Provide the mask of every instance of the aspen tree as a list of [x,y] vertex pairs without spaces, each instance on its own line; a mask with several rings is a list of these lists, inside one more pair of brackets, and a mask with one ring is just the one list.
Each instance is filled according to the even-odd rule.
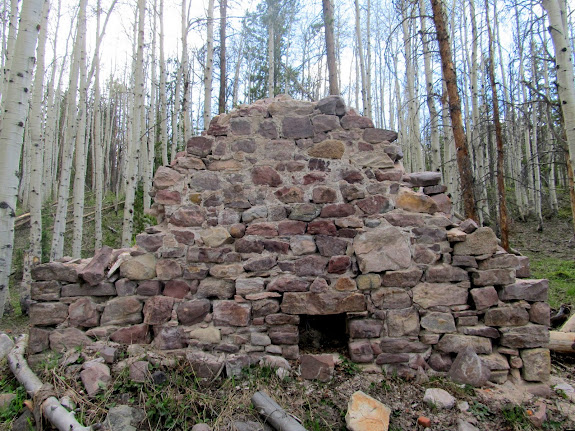
[[214,0],[209,0],[208,4],[207,19],[207,33],[206,58],[204,72],[204,115],[203,113],[204,130],[208,129],[211,116],[211,101],[212,91],[213,69],[213,44],[214,46],[213,34]]
[[218,103],[218,113],[220,114],[225,112],[226,108],[226,94],[227,84],[226,73],[227,75],[226,66],[226,41],[227,9],[227,0],[220,0],[220,75],[220,83]]
[[134,85],[133,89],[134,101],[132,105],[132,110],[130,114],[132,118],[132,139],[128,143],[126,188],[123,218],[122,241],[122,246],[126,247],[131,244],[133,232],[133,223],[135,196],[139,176],[137,170],[139,165],[140,151],[140,141],[142,138],[142,111],[144,108],[144,84],[143,80],[144,66],[143,52],[144,48],[145,14],[145,0],[138,0],[137,8],[138,12],[137,31],[137,40],[136,57],[134,63]]
[[[97,250],[102,247],[102,239],[103,235],[102,228],[102,208],[104,181],[104,142],[101,131],[101,118],[102,114],[101,109],[100,78],[100,59],[98,50],[96,50],[94,57],[95,72],[94,83],[94,111],[93,136],[95,185],[94,189],[95,195],[94,234],[94,249]],[[96,34],[99,35],[100,27],[101,1],[97,0],[97,15]]]
[[159,93],[160,115],[160,139],[161,143],[162,165],[166,166],[168,163],[168,151],[167,120],[166,79],[166,69],[164,49],[164,0],[159,0],[159,14],[158,18],[160,23],[159,42],[159,60],[160,82]]
[[23,130],[27,119],[30,94],[30,87],[35,61],[35,52],[41,18],[42,7],[44,2],[40,0],[23,0],[18,33],[15,45],[12,65],[4,94],[2,118],[0,132],[0,193],[0,317],[3,316],[7,298],[13,251],[14,233],[14,223],[19,180],[19,176],[17,171],[22,148]]
[[[567,18],[565,2],[561,0],[543,0],[542,4],[548,15],[549,25],[548,29],[551,36],[554,48],[557,79],[556,85],[561,105],[561,110],[564,123],[570,167],[571,179],[575,176],[575,88],[572,54],[572,49],[569,43],[569,36],[566,22]],[[573,200],[573,195],[574,191],[570,190],[572,205],[574,229],[575,227],[575,208]],[[571,183],[570,188],[574,188]]]
[[182,91],[182,96],[181,113],[183,130],[182,131],[184,143],[188,139],[191,133],[191,128],[190,105],[191,101],[189,96],[190,88],[190,75],[189,64],[188,47],[189,15],[189,3],[187,6],[187,0],[182,0],[182,8],[181,12],[182,16],[182,35],[181,39],[182,43],[181,65]]
[[324,27],[326,48],[329,85],[329,95],[338,95],[340,94],[338,78],[338,74],[335,50],[334,28],[333,5],[331,0],[322,0],[323,12]]
[[355,10],[355,29],[357,48],[357,54],[358,62],[360,67],[361,79],[361,89],[362,101],[363,115],[371,117],[371,114],[368,110],[369,106],[368,102],[367,83],[366,69],[365,64],[363,44],[361,32],[361,20],[359,4],[359,0],[354,0]]

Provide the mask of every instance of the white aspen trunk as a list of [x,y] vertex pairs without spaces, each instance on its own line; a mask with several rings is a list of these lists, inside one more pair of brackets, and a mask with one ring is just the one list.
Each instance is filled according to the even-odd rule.
[[180,111],[180,93],[182,77],[182,70],[180,66],[178,68],[176,79],[176,83],[174,91],[174,101],[172,115],[172,136],[170,156],[170,162],[173,162],[175,159],[179,142],[179,117]]
[[[538,231],[543,231],[542,201],[541,186],[541,171],[540,166],[541,160],[539,152],[539,148],[538,119],[540,114],[538,108],[539,103],[535,102],[532,105],[532,138],[530,142],[530,150],[533,169],[534,181],[534,203],[535,214],[539,223],[538,227]],[[537,75],[537,64],[535,49],[535,42],[532,34],[531,47],[531,71],[533,77]]]
[[16,210],[19,179],[18,175],[19,161],[21,153],[24,126],[27,120],[30,89],[35,61],[35,52],[41,18],[43,2],[39,0],[24,0],[20,17],[20,24],[14,51],[12,66],[5,91],[0,132],[0,195],[0,317],[3,316],[5,307],[9,292],[9,279],[12,261],[14,237],[14,222]]
[[[66,124],[61,147],[62,152],[59,181],[58,186],[58,196],[56,212],[54,219],[53,233],[51,247],[50,260],[56,260],[63,257],[64,242],[64,238],[66,227],[72,165],[75,147],[73,141],[76,136],[77,123],[76,118],[76,112],[77,108],[76,99],[76,95],[78,92],[78,84],[80,57],[80,47],[79,43],[81,26],[79,22],[76,29],[69,81],[68,92],[66,99]],[[81,1],[85,4],[85,0]]]
[[366,55],[366,89],[367,111],[367,115],[369,118],[373,118],[372,97],[372,68],[371,45],[371,1],[367,0],[366,23],[366,42],[367,46]]
[[274,59],[274,32],[273,23],[271,20],[268,24],[268,50],[267,54],[268,68],[268,97],[273,98],[275,94],[274,81],[275,70]]
[[157,0],[154,0],[153,9],[151,56],[151,84],[150,101],[148,111],[148,126],[147,139],[142,141],[147,143],[147,162],[144,168],[143,189],[143,205],[145,211],[151,208],[151,198],[150,194],[153,178],[153,170],[155,159],[155,143],[157,135],[156,118],[156,97],[158,85],[157,81],[156,46],[156,14]]
[[[30,238],[29,257],[32,264],[40,263],[42,259],[42,205],[43,201],[42,192],[43,159],[44,145],[44,134],[42,104],[44,92],[43,84],[44,78],[45,52],[45,47],[47,36],[47,27],[50,4],[48,0],[45,0],[42,12],[42,21],[38,39],[38,44],[36,57],[37,61],[30,111],[30,130],[32,149],[30,184]],[[29,284],[26,292],[22,296],[27,299],[29,292]]]
[[159,14],[158,18],[160,23],[159,44],[159,51],[160,61],[159,59],[160,77],[159,99],[160,109],[160,136],[162,153],[162,165],[164,166],[168,165],[168,147],[167,124],[167,114],[166,81],[166,71],[164,47],[164,0],[159,0]]
[[207,35],[206,56],[206,60],[204,74],[204,113],[203,118],[204,126],[204,130],[208,129],[211,116],[211,100],[212,92],[213,70],[213,45],[214,47],[213,32],[214,0],[209,0],[208,4],[207,19]]
[[138,0],[137,46],[134,67],[134,100],[132,114],[132,138],[128,145],[127,175],[126,182],[126,190],[123,217],[122,242],[122,247],[127,247],[131,244],[133,232],[133,216],[136,190],[138,181],[138,175],[137,170],[139,158],[139,140],[142,139],[142,112],[144,108],[144,84],[143,80],[144,66],[144,51],[145,11],[145,0]]
[[434,92],[433,83],[434,81],[431,63],[431,54],[427,34],[426,13],[425,0],[419,0],[421,31],[424,59],[424,65],[426,85],[426,100],[430,116],[430,131],[431,171],[441,171],[441,160],[439,132],[439,118],[434,99]]
[[443,176],[446,180],[447,192],[451,197],[454,209],[460,211],[462,206],[461,197],[459,187],[459,173],[456,164],[456,159],[453,150],[455,148],[453,132],[447,99],[447,91],[445,81],[443,81],[443,99],[442,119],[445,142],[443,146],[444,151],[443,162],[444,172]]
[[415,81],[415,71],[412,45],[411,40],[412,36],[410,20],[406,2],[402,2],[402,23],[406,77],[406,100],[408,108],[407,126],[406,124],[407,133],[408,147],[411,153],[409,158],[410,168],[410,172],[416,172],[425,170],[419,135],[420,133],[419,122],[418,101],[416,96]]
[[182,72],[182,85],[183,83],[181,114],[183,122],[183,138],[184,142],[189,138],[191,129],[191,120],[189,107],[190,101],[189,93],[190,91],[190,76],[188,52],[188,32],[189,8],[186,8],[187,0],[182,0],[181,18],[182,36],[181,40],[182,44],[181,64]]
[[[104,154],[103,147],[104,143],[102,139],[101,128],[101,113],[100,76],[99,52],[96,52],[94,58],[95,69],[94,86],[94,116],[93,131],[94,165],[95,183],[94,187],[95,195],[94,234],[94,249],[99,250],[102,246],[103,233],[102,230],[102,208],[103,194],[104,172]],[[96,33],[99,34],[100,26],[101,2],[98,0],[97,5],[97,18]]]
[[[6,48],[3,53],[3,75],[2,86],[0,94],[2,96],[4,95],[8,79],[10,75],[12,66],[12,61],[14,54],[18,24],[19,0],[11,0],[10,3],[8,37],[7,35]],[[2,97],[2,105],[4,102],[4,97]]]
[[566,16],[565,3],[558,0],[543,0],[542,4],[548,15],[549,25],[548,29],[551,35],[555,53],[555,58],[557,78],[557,89],[561,104],[561,108],[567,140],[568,153],[571,166],[572,174],[575,167],[575,88],[571,45],[569,44],[568,31],[566,24]]
[[354,0],[355,8],[355,28],[357,48],[357,53],[361,76],[361,85],[362,105],[363,115],[365,116],[372,117],[368,111],[368,105],[367,82],[364,54],[362,38],[361,31],[361,20],[359,4],[359,0]]
[[238,103],[239,83],[239,79],[241,67],[241,63],[243,58],[243,48],[245,33],[243,29],[240,38],[238,52],[238,56],[235,68],[234,75],[233,86],[232,107],[236,107]]
[[28,121],[24,127],[24,132],[23,153],[21,159],[21,177],[18,194],[19,207],[24,211],[29,211],[29,198],[31,154],[32,152],[29,125]]
[[86,168],[86,156],[87,148],[86,131],[87,85],[86,44],[86,10],[87,0],[81,0],[78,18],[79,29],[78,33],[79,55],[79,97],[75,146],[75,169],[73,195],[73,227],[72,250],[72,257],[77,258],[81,258],[82,246],[84,207]]

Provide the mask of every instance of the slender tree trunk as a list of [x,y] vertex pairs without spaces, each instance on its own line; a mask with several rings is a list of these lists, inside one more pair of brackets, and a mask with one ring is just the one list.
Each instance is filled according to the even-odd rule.
[[[94,151],[95,177],[95,184],[94,188],[95,194],[94,235],[94,247],[96,251],[101,248],[103,235],[102,228],[102,209],[103,193],[104,171],[104,144],[101,132],[101,114],[100,75],[99,53],[97,50],[94,57],[95,67],[94,98],[93,147]],[[101,1],[97,1],[97,19],[96,32],[99,36],[100,26]]]
[[14,222],[16,209],[19,179],[17,170],[21,153],[24,126],[27,120],[30,88],[35,61],[35,51],[41,20],[42,7],[44,2],[39,0],[24,0],[20,17],[20,24],[14,52],[12,66],[4,94],[3,108],[0,133],[0,194],[0,317],[3,316],[9,290],[9,279],[12,261],[14,236]]
[[329,85],[329,95],[339,95],[340,93],[339,89],[337,65],[335,51],[334,26],[333,5],[331,0],[322,0],[325,37],[326,48]]
[[238,103],[239,83],[239,79],[241,67],[241,63],[243,58],[243,50],[245,34],[245,28],[243,28],[240,37],[238,52],[238,56],[235,68],[234,74],[232,103],[232,107],[235,107]]
[[213,44],[214,46],[213,32],[214,0],[209,0],[208,4],[207,35],[206,60],[204,74],[204,114],[203,118],[204,126],[204,130],[208,129],[212,113],[211,112],[212,83],[213,77]]
[[268,97],[273,98],[275,94],[274,77],[275,73],[274,42],[274,32],[273,21],[268,24],[268,50],[267,54],[268,68]]
[[227,75],[226,64],[226,41],[227,9],[227,0],[220,0],[220,84],[218,106],[218,113],[220,114],[225,112],[226,108],[226,98],[227,80],[226,73]]
[[138,175],[137,170],[139,158],[140,141],[142,138],[142,111],[144,108],[144,84],[143,80],[144,66],[144,42],[145,20],[145,0],[138,0],[138,17],[136,57],[134,67],[134,100],[132,114],[132,139],[128,144],[128,148],[132,147],[128,152],[128,163],[126,183],[126,191],[123,217],[122,246],[127,248],[131,244],[133,232],[133,223],[135,196],[138,180]]
[[510,252],[509,237],[509,230],[505,192],[504,171],[504,159],[503,134],[500,120],[498,95],[497,90],[497,85],[495,77],[493,45],[493,39],[489,15],[489,3],[485,0],[486,16],[486,21],[488,33],[489,73],[492,93],[493,113],[497,146],[497,184],[499,211],[499,222],[501,241],[501,245],[506,251]]
[[160,80],[159,96],[160,112],[160,137],[162,153],[162,165],[166,166],[168,163],[168,150],[167,119],[166,76],[166,66],[164,48],[164,0],[159,0],[159,14],[158,18],[160,23],[159,42],[159,51],[160,60],[159,58]]
[[434,99],[433,74],[431,63],[431,53],[429,48],[429,44],[427,32],[425,0],[419,0],[421,31],[423,50],[426,87],[426,100],[430,116],[431,158],[431,171],[441,171],[441,161],[439,131],[439,118]]
[[[190,95],[190,81],[189,58],[188,54],[189,8],[188,0],[182,0],[182,48],[181,64],[182,76],[182,96],[181,114],[183,121],[183,138],[184,142],[188,139],[191,134],[191,121],[190,106],[191,102]],[[213,0],[212,2],[212,9],[213,7]]]
[[368,111],[368,105],[367,82],[364,54],[363,44],[361,30],[361,20],[359,4],[359,0],[354,0],[355,8],[355,31],[356,35],[357,47],[358,61],[360,66],[361,80],[361,87],[362,101],[363,115],[370,117],[372,117]]
[[75,258],[80,258],[82,249],[83,226],[86,166],[86,120],[87,96],[86,38],[86,0],[80,2],[80,6],[78,18],[79,32],[78,31],[79,38],[77,42],[79,45],[79,99],[75,146],[75,170],[73,196],[73,223],[72,256]]
[[474,183],[468,147],[462,120],[461,109],[461,105],[458,90],[455,69],[453,63],[450,44],[449,37],[445,23],[441,0],[432,0],[433,17],[436,29],[442,65],[443,77],[446,83],[449,102],[449,108],[453,131],[457,155],[457,161],[461,184],[461,188],[463,199],[465,216],[474,220],[478,220],[476,209],[474,194]]

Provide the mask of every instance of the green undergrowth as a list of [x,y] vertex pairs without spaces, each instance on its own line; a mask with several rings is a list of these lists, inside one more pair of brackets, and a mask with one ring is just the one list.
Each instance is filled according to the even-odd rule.
[[550,289],[549,290],[549,303],[551,307],[557,309],[563,304],[571,305],[575,305],[575,260],[564,260],[551,257],[545,257],[533,255],[530,258],[530,265],[533,278],[544,278],[549,280]]

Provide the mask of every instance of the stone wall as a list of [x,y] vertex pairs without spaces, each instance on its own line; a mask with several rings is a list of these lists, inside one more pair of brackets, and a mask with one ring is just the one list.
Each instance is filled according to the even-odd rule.
[[187,349],[198,364],[249,363],[267,354],[299,360],[300,316],[346,314],[349,359],[370,368],[399,371],[423,368],[449,372],[456,355],[470,345],[491,371],[491,380],[501,382],[520,369],[525,380],[542,381],[549,377],[547,280],[518,279],[529,276],[528,260],[502,251],[492,230],[468,220],[460,223],[450,216],[451,204],[437,172],[404,173],[396,132],[374,128],[371,120],[346,108],[341,98],[332,96],[315,103],[279,98],[259,102],[213,118],[206,136],[193,137],[171,165],[159,168],[154,179],[152,212],[160,223],[137,236],[137,246],[128,250],[101,249],[92,260],[53,262],[33,269],[30,353],[105,340],[124,344],[137,343],[164,350]]

